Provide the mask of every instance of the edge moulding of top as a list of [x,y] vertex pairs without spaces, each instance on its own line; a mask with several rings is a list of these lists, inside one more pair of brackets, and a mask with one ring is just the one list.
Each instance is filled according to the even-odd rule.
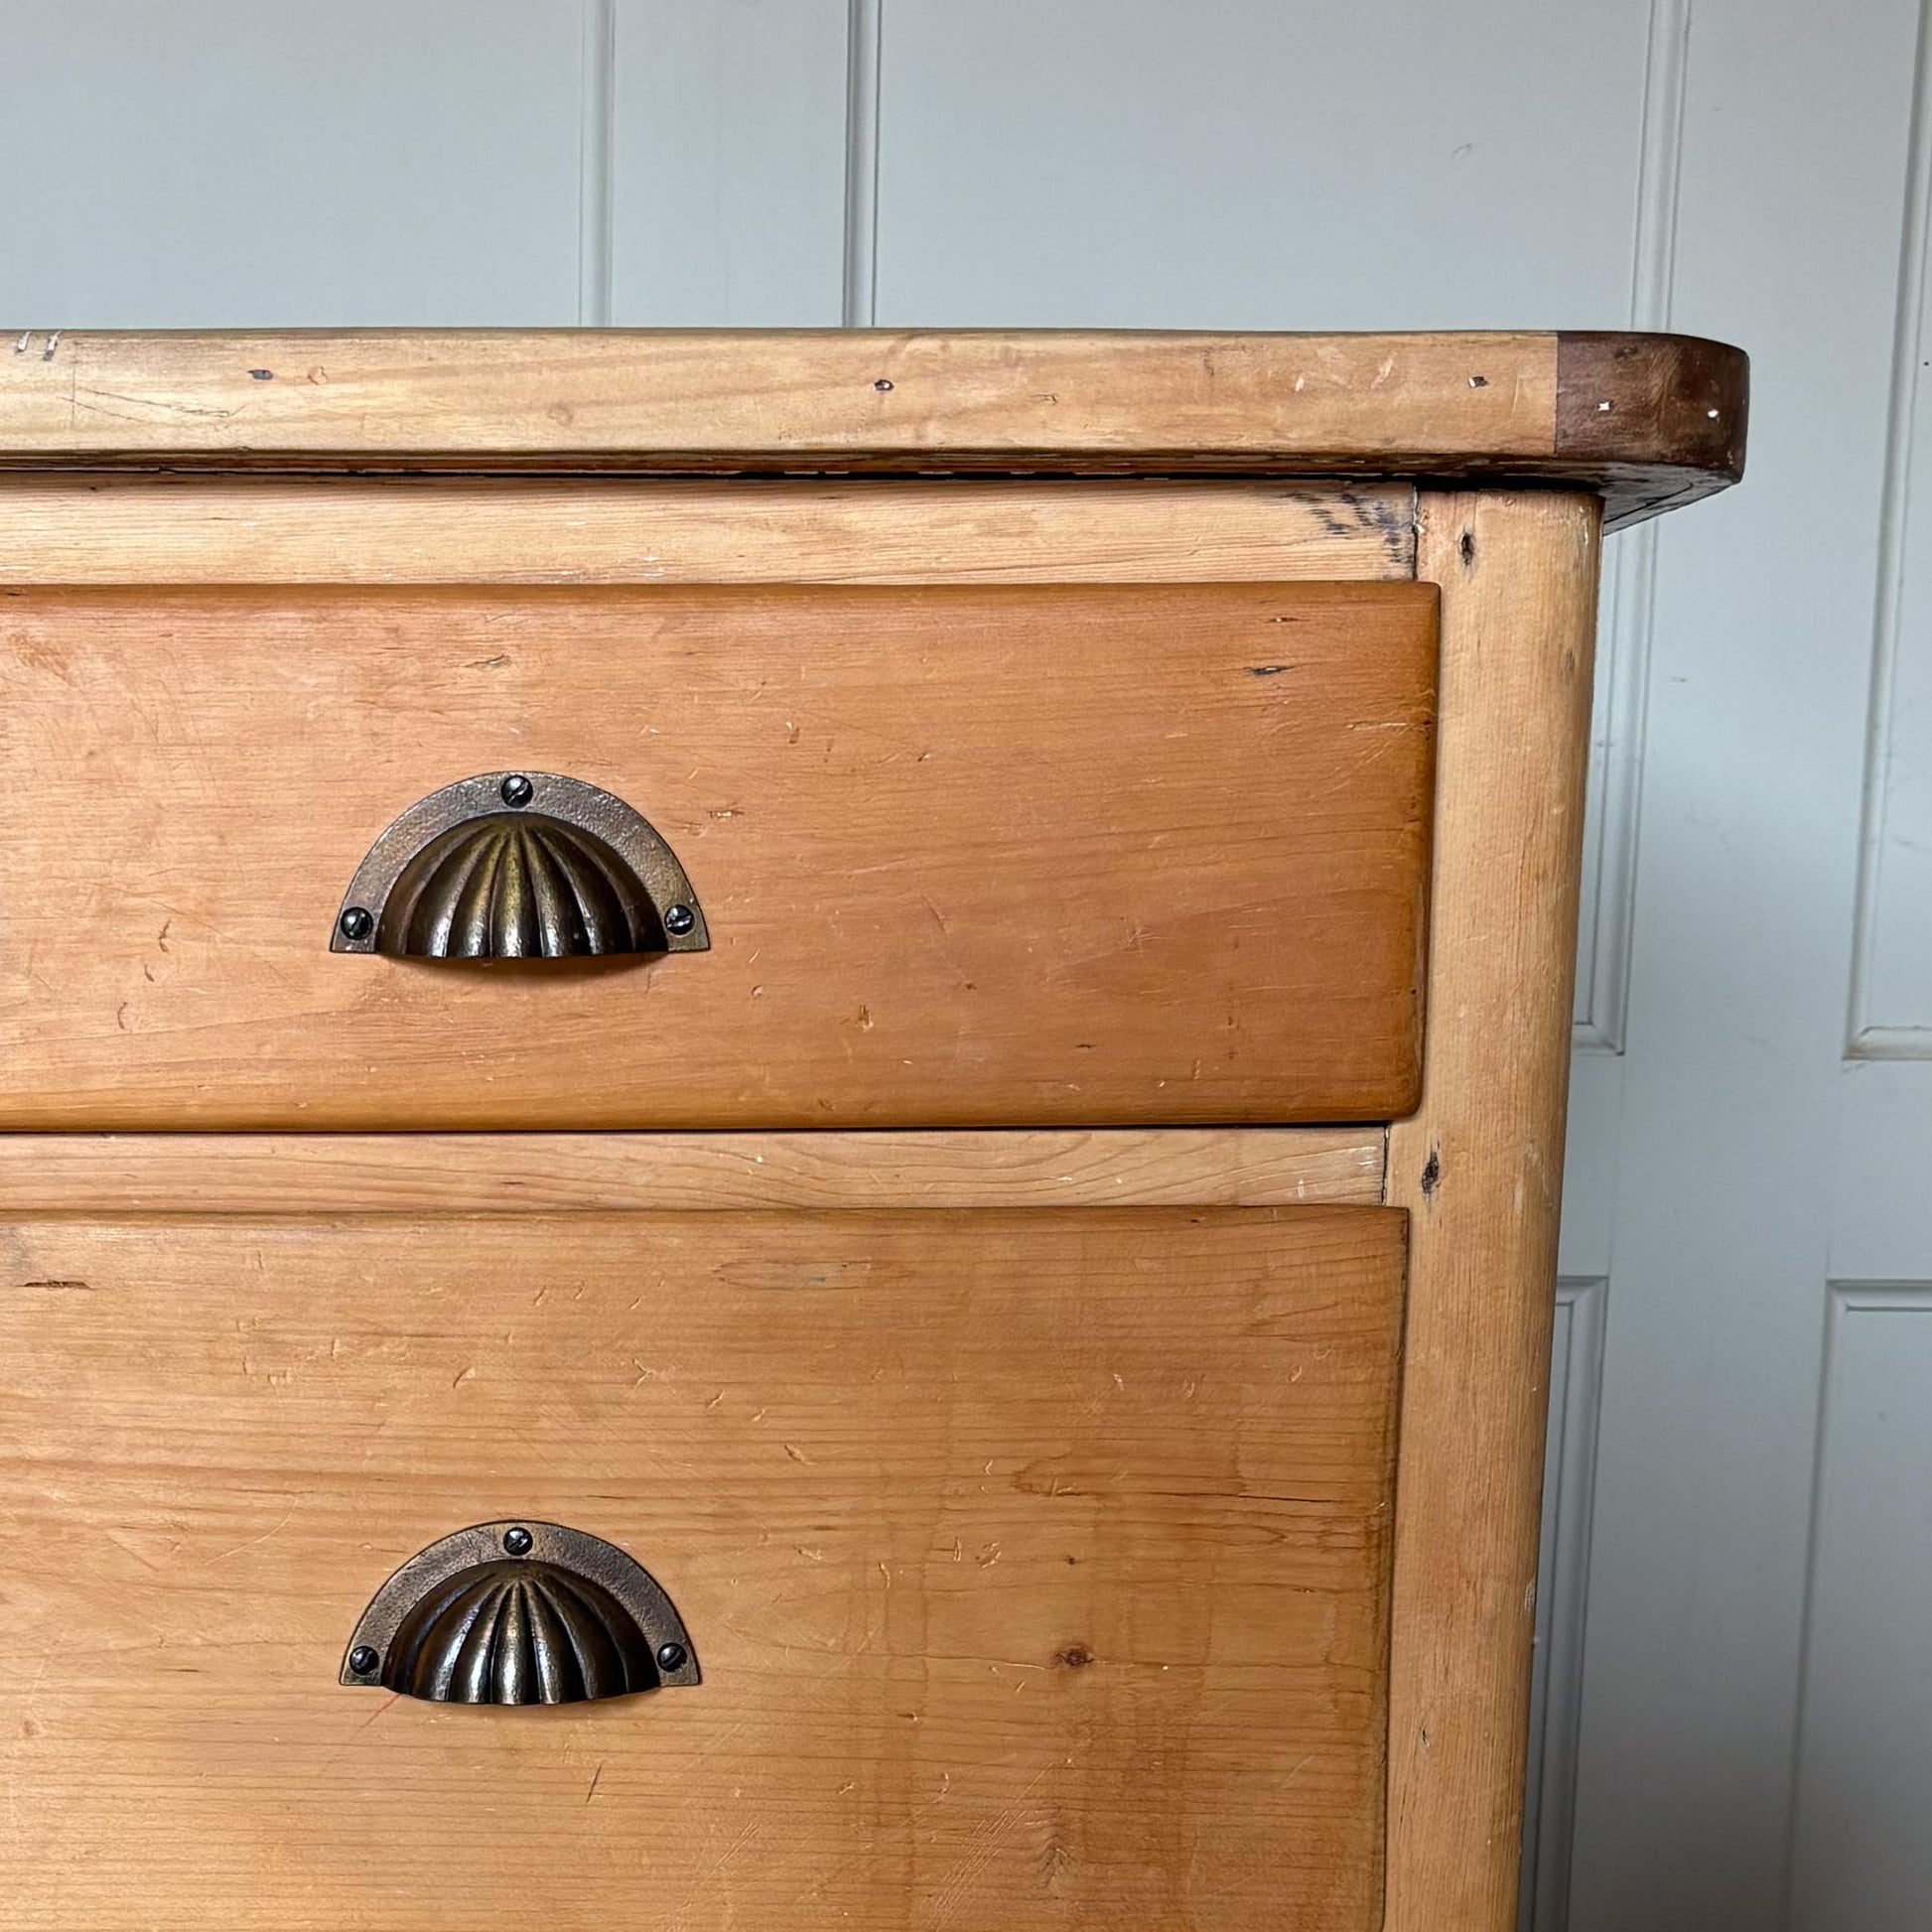
[[1603,495],[1609,527],[1621,527],[1727,487],[1743,474],[1749,362],[1740,350],[1696,337],[1628,332],[1500,332],[1373,334],[942,330],[442,330],[104,332],[23,329],[0,336],[0,470],[282,473],[979,475],[1381,477],[1444,485],[1576,487]]

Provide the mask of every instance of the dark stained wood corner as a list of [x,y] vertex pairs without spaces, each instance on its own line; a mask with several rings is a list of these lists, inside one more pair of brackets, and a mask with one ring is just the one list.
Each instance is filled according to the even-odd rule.
[[1560,462],[1600,479],[1608,527],[1622,527],[1740,482],[1744,471],[1750,364],[1743,350],[1707,339],[1674,335],[1563,331],[1558,338],[1555,455]]

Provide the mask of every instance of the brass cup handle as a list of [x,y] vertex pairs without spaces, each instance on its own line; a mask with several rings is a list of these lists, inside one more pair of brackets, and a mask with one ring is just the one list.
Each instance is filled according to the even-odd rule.
[[444,787],[413,804],[379,836],[357,868],[342,900],[331,951],[439,959],[554,959],[705,951],[710,945],[704,913],[680,861],[648,821],[619,797],[582,781],[546,772],[483,773]]
[[701,1682],[697,1660],[684,1624],[658,1582],[622,1550],[587,1533],[527,1518],[473,1526],[431,1544],[397,1570],[372,1597],[352,1632],[339,1679],[345,1686],[380,1687],[429,1702],[499,1705],[558,1704],[600,1700]]

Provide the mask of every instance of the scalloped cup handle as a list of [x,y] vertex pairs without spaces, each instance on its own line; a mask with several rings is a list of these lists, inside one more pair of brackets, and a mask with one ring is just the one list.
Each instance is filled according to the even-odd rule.
[[373,1596],[350,1637],[339,1678],[344,1685],[382,1688],[425,1701],[479,1705],[555,1705],[603,1700],[701,1681],[689,1634],[661,1586],[624,1551],[599,1538],[559,1525],[528,1519],[472,1526],[432,1544],[397,1570]]
[[653,955],[708,950],[709,936],[701,904],[675,852],[647,820],[616,795],[557,773],[503,771],[480,774],[430,793],[398,817],[369,848],[344,896],[330,949],[436,960],[568,959]]

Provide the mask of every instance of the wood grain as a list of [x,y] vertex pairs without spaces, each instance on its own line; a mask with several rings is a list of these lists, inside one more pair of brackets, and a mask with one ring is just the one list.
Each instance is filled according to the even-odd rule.
[[267,1135],[0,1135],[0,1209],[9,1212],[312,1214],[902,1206],[1373,1204],[1382,1199],[1385,1134],[1380,1129],[1249,1128],[917,1133]]
[[[1431,763],[1436,591],[1428,585],[1289,584],[1195,586],[345,591],[0,591],[0,1124],[15,1128],[558,1128],[1226,1124],[1382,1120],[1413,1101]],[[405,805],[460,775],[526,764],[602,784],[644,812],[677,851],[705,907],[713,950],[652,962],[441,964],[329,954],[340,896],[367,847]]]
[[0,356],[0,457],[73,459],[138,452],[169,455],[534,457],[553,466],[578,458],[706,457],[759,468],[813,460],[1025,458],[1051,469],[1056,455],[1145,461],[1158,454],[1267,458],[1304,450],[1392,451],[1416,440],[1493,455],[1554,449],[1557,338],[1548,334],[1339,336],[1090,331],[465,331],[63,333],[53,351]]
[[1388,1932],[1507,1932],[1514,1927],[1538,1549],[1538,1520],[1554,1296],[1601,505],[1585,495],[1497,493],[1424,496],[1419,569],[1443,588],[1441,762],[1424,1095],[1419,1112],[1391,1127],[1388,1198],[1412,1214],[1411,1306],[1405,1347],[1391,1691]]
[[1660,476],[1682,501],[1736,481],[1736,466],[1685,454],[1701,425],[1686,418],[1696,384],[1669,376],[1667,364],[1715,368],[1741,432],[1746,362],[1736,350],[1680,337],[1586,338],[1642,345],[1645,369],[1588,405],[1608,422],[1569,451],[1561,438],[1560,337],[1549,332],[1360,335],[1227,334],[1113,331],[467,331],[27,334],[0,361],[0,465],[59,468],[116,463],[236,468],[357,468],[771,470],[1241,471],[1571,482],[1610,494],[1616,520],[1653,513]]
[[73,585],[797,582],[933,582],[1212,581],[1250,578],[1404,579],[1414,576],[1414,489],[1405,484],[1313,485],[1212,481],[1163,482],[630,479],[558,482],[398,478],[294,482],[285,479],[49,480],[0,476],[0,584]]
[[[1606,527],[1619,528],[1707,493],[1690,481],[1698,477],[1743,477],[1749,400],[1748,364],[1736,351],[1705,340],[1616,333],[1564,332],[1559,339],[1556,452],[1562,457],[1600,464],[1600,492],[1606,496]],[[1633,419],[1648,426],[1641,449],[1633,447],[1628,425]]]
[[[12,1223],[0,1235],[0,1514],[8,1549],[0,1723],[10,1813],[0,1852],[9,1926],[24,1932],[202,1932],[202,1928],[641,1928],[1190,1925],[1206,1932],[1370,1932],[1379,1922],[1387,1573],[1404,1217],[1381,1208],[814,1215]],[[336,1686],[343,1643],[369,1592],[413,1550],[466,1523],[526,1515],[570,1523],[629,1548],[671,1592],[693,1636],[705,1683],[639,1700],[532,1712],[437,1707]]]

